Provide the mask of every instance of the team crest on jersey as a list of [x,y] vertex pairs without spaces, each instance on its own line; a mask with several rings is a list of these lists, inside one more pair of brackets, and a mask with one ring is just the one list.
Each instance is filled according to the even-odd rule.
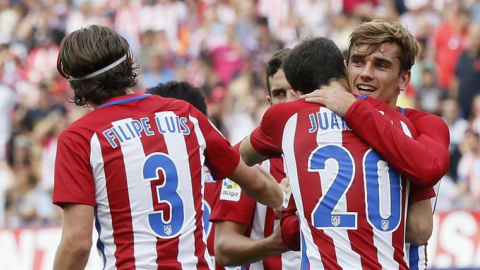
[[387,220],[382,220],[381,225],[382,228],[385,232],[388,228],[389,230],[389,221]]
[[241,196],[241,190],[240,186],[236,183],[229,179],[224,179],[222,185],[221,193],[220,196],[220,200],[235,201],[239,201]]
[[164,233],[167,235],[171,235],[172,233],[172,229],[171,225],[165,225],[164,228]]
[[331,222],[333,226],[337,227],[339,225],[341,221],[341,217],[339,216],[332,216],[331,218]]

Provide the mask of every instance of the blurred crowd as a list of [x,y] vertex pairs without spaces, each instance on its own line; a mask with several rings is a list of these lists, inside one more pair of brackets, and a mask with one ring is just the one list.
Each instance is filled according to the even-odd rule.
[[51,202],[57,136],[68,124],[89,112],[92,108],[78,108],[71,103],[73,95],[67,81],[60,77],[56,69],[56,61],[60,42],[67,33],[89,24],[102,24],[114,28],[128,40],[141,69],[137,91],[173,80],[187,81],[203,90],[208,99],[209,117],[233,144],[238,142],[257,125],[268,105],[266,101],[265,70],[266,60],[278,49],[293,46],[308,36],[325,36],[331,38],[342,50],[346,51],[349,34],[360,22],[377,18],[399,21],[408,27],[421,44],[422,51],[412,71],[412,80],[408,89],[400,95],[399,106],[418,108],[442,116],[448,124],[451,134],[451,168],[442,181],[436,209],[480,209],[480,94],[480,30],[480,0],[182,0],[0,0],[0,228],[60,223],[60,211]]

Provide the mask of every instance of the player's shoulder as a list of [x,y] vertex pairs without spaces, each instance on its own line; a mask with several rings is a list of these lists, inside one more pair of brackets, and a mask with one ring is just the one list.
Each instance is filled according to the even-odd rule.
[[268,114],[273,115],[276,117],[289,117],[295,114],[306,110],[310,110],[318,108],[322,106],[324,106],[319,104],[307,102],[303,100],[295,100],[297,101],[287,102],[276,104],[269,108],[266,112]]
[[444,123],[446,124],[444,120],[439,116],[428,112],[417,109],[409,108],[404,108],[405,114],[409,119],[413,121],[416,120],[425,120],[432,121],[440,123]]
[[59,136],[60,138],[65,137],[87,137],[93,134],[95,126],[99,123],[102,116],[103,115],[94,110],[81,117],[73,122],[62,131]]

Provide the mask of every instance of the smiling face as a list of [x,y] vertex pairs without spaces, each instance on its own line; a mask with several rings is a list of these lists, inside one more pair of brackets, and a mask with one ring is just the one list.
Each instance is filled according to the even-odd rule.
[[397,99],[400,91],[405,89],[410,79],[410,71],[400,71],[401,63],[398,57],[400,49],[398,45],[394,43],[383,43],[379,48],[371,53],[369,45],[365,45],[355,46],[352,50],[347,63],[347,75],[350,89],[355,93],[372,97],[384,101],[392,107],[396,106]]
[[288,82],[282,69],[278,69],[278,70],[273,76],[269,78],[271,91],[271,96],[267,96],[267,100],[273,105],[280,103],[292,101],[297,100],[293,93],[290,91],[292,88]]

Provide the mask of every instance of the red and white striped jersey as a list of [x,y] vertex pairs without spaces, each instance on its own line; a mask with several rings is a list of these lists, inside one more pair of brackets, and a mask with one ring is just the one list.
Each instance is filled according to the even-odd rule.
[[[272,208],[263,205],[248,197],[241,191],[240,187],[235,185],[232,181],[227,179],[220,183],[216,183],[217,187],[217,193],[219,197],[215,204],[210,217],[212,221],[229,221],[243,224],[247,226],[245,236],[255,239],[262,239],[272,235],[273,231],[279,226],[280,220],[276,216]],[[242,267],[242,269],[296,269],[300,263],[300,252],[290,251],[282,254],[265,259]],[[264,162],[260,165],[272,174],[279,183],[285,176],[283,158],[273,158]],[[223,269],[217,263],[216,269]]]
[[215,264],[214,255],[214,242],[215,228],[214,223],[210,221],[210,217],[212,212],[213,206],[217,203],[218,199],[217,190],[217,181],[221,183],[221,180],[214,180],[207,166],[204,166],[204,169],[206,177],[205,181],[204,200],[204,212],[203,216],[204,228],[207,238],[207,248],[212,260],[212,264]]
[[[267,157],[275,157],[283,153],[290,182],[300,221],[302,261],[302,269],[361,269],[408,269],[407,257],[404,250],[406,210],[410,183],[351,130],[344,119],[323,106],[302,101],[289,102],[291,103],[278,104],[268,109],[259,127],[252,134],[250,139],[253,146],[259,153]],[[355,102],[370,110],[367,118],[357,119],[368,128],[379,130],[384,137],[377,140],[391,140],[409,135],[415,137],[416,133],[408,119],[395,111],[382,102],[371,98]],[[430,198],[433,191],[416,196]],[[393,160],[394,154],[387,158]]]
[[[430,137],[432,142],[439,142],[446,147],[448,147],[449,137],[449,133],[445,131],[441,132],[445,123],[442,119],[436,119],[437,117],[422,111],[413,109],[405,109],[405,114],[409,120],[411,120],[415,128],[419,135],[426,134]],[[409,255],[409,263],[410,269],[428,269],[428,255],[426,246],[420,246],[412,244],[407,245],[407,251]],[[434,187],[435,195],[437,195],[441,184],[439,181]],[[432,205],[432,209],[435,210],[437,197],[435,197],[431,199]],[[413,198],[410,203],[417,202]],[[438,155],[440,160],[445,158]],[[431,166],[434,164],[427,164],[424,166]],[[425,144],[430,143],[427,141],[422,142]]]
[[97,245],[106,269],[158,268],[163,269],[211,269],[213,266],[206,247],[206,235],[203,228],[203,197],[205,173],[203,166],[206,162],[218,178],[223,178],[231,174],[238,164],[239,156],[229,143],[214,127],[203,114],[186,102],[138,93],[111,99],[64,130],[59,137],[55,174],[54,203],[61,206],[66,203],[85,204],[95,206],[95,225],[99,235]]
[[[406,243],[406,251],[408,252],[409,260],[409,266],[411,270],[428,270],[428,262],[427,245],[419,245]],[[436,196],[431,199],[432,208],[433,212],[435,211],[436,203],[437,198],[438,200],[438,192],[440,187],[441,181],[434,186],[434,189]]]

